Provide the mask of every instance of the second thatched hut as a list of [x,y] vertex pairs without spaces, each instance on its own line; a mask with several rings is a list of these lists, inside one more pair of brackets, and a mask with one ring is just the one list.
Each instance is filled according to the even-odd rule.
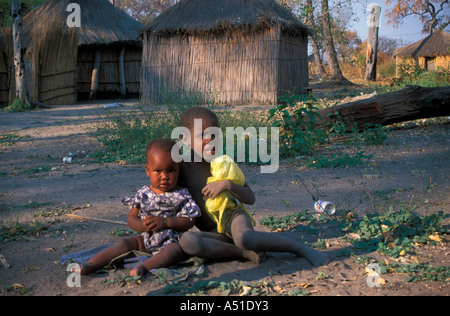
[[280,95],[288,91],[297,94],[304,93],[308,83],[308,66],[307,45],[309,30],[286,9],[273,0],[182,0],[163,13],[145,28],[143,36],[144,41],[141,86],[141,98],[143,102],[162,102],[163,92],[182,90],[186,92],[214,94],[218,102],[237,104],[256,102],[274,104]]
[[406,68],[417,65],[423,69],[429,71],[433,71],[439,68],[450,70],[450,34],[444,31],[439,31],[439,30],[421,40],[412,44],[397,49],[394,53],[394,57],[396,61],[397,69],[397,78],[401,73],[401,67]]

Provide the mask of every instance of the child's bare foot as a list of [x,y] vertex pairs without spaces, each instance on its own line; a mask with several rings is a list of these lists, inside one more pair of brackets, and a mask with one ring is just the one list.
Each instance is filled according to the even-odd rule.
[[303,246],[301,250],[297,252],[297,256],[303,257],[310,262],[313,266],[317,267],[327,265],[330,261],[329,257],[324,253],[320,251],[316,250],[305,245]]
[[259,265],[267,259],[266,252],[256,252],[248,250],[244,250],[243,253],[243,257]]
[[130,275],[131,276],[139,276],[144,277],[146,273],[150,272],[147,269],[143,264],[139,264],[138,266],[131,270]]
[[92,262],[88,262],[85,264],[81,265],[80,274],[82,275],[86,275],[95,272],[97,269],[93,263]]

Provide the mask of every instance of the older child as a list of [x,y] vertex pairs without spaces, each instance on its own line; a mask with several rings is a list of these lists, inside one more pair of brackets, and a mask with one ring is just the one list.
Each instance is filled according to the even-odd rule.
[[145,275],[149,270],[169,266],[184,259],[185,254],[178,243],[182,232],[186,231],[193,227],[196,218],[201,215],[199,208],[186,188],[180,188],[177,184],[180,166],[172,160],[171,152],[175,143],[167,138],[150,142],[147,147],[146,154],[146,172],[152,185],[142,187],[135,195],[122,199],[123,203],[132,206],[127,219],[129,225],[133,230],[143,232],[142,236],[135,236],[121,240],[112,246],[104,250],[92,258],[81,270],[81,274],[88,274],[107,265],[111,260],[123,254],[133,250],[147,252],[153,256],[132,270],[130,276]]
[[[212,138],[204,135],[205,130],[210,127],[219,127],[217,116],[207,108],[197,107],[188,110],[182,116],[180,123],[190,131],[190,138],[185,136],[184,141],[190,145],[192,158],[197,157],[189,162],[183,162],[180,177],[180,185],[187,187],[202,211],[202,216],[197,220],[196,225],[202,232],[188,232],[183,235],[180,241],[180,245],[186,254],[214,260],[232,260],[243,258],[259,263],[265,259],[265,252],[289,252],[305,258],[314,266],[320,266],[327,263],[328,257],[324,254],[307,246],[303,243],[295,241],[270,233],[255,231],[251,219],[247,213],[241,209],[234,211],[225,226],[225,232],[221,234],[217,232],[217,225],[207,214],[205,208],[205,200],[216,197],[223,192],[227,191],[238,200],[246,204],[252,205],[255,201],[255,196],[247,183],[240,186],[228,180],[214,182],[206,185],[208,179],[211,175],[211,164],[204,159],[197,163],[199,157],[215,155],[215,148],[211,146]],[[194,120],[202,120],[202,131],[194,130]]]

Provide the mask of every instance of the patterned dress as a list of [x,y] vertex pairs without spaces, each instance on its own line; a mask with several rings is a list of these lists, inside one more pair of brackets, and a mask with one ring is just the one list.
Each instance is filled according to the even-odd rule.
[[[171,217],[175,217],[196,218],[201,216],[201,212],[188,190],[184,188],[173,192],[166,192],[162,194],[157,194],[148,186],[144,186],[135,194],[131,196],[122,198],[122,203],[131,206],[136,203],[139,203],[141,207],[138,215],[141,220],[150,215],[159,216],[164,218]],[[144,243],[147,249],[151,254],[155,254],[161,251],[167,244],[178,242],[182,234],[169,228],[158,232],[143,233]]]

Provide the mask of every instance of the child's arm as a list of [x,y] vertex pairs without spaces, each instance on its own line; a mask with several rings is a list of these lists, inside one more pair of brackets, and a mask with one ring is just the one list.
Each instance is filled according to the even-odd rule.
[[152,232],[161,231],[167,229],[171,229],[182,232],[187,231],[195,225],[195,219],[193,219],[182,217],[168,217],[152,216],[148,216],[143,220],[147,226],[148,232]]
[[142,220],[138,217],[139,209],[133,207],[130,211],[127,218],[127,222],[130,228],[136,231],[141,232],[149,232],[158,231],[166,229],[172,229],[178,231],[186,231],[190,229],[194,226],[195,222],[195,218],[173,217],[165,218],[157,216],[148,216]]
[[253,192],[246,182],[244,186],[240,186],[228,180],[224,180],[222,181],[217,181],[209,184],[203,188],[202,192],[205,197],[210,198],[214,198],[223,192],[226,191],[230,192],[234,197],[240,201],[245,204],[252,205],[255,203],[255,197]]
[[139,217],[138,218],[139,209],[135,207],[132,207],[127,217],[127,222],[129,227],[135,231],[140,232],[147,232],[151,231],[149,229]]
[[167,227],[176,231],[183,232],[187,231],[192,228],[195,224],[195,218],[177,217],[171,217],[167,218]]

